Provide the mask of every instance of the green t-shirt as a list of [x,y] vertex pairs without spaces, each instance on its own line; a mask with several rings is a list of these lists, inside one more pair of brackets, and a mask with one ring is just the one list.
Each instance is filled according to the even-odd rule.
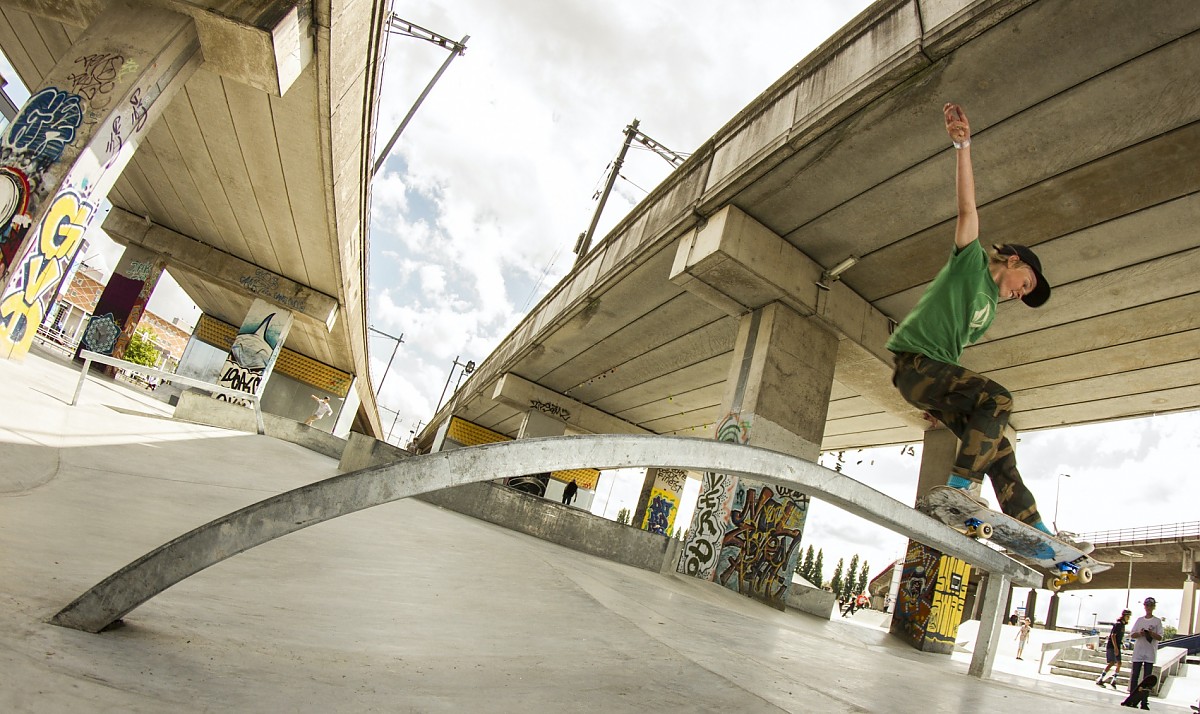
[[890,351],[919,353],[939,361],[957,365],[965,347],[982,337],[994,318],[1000,292],[989,271],[989,257],[977,239],[961,250],[956,250],[923,294],[915,307],[897,327],[886,346]]

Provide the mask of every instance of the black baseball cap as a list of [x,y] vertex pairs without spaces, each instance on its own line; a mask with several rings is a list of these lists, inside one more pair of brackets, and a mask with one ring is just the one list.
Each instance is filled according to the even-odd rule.
[[1036,284],[1029,294],[1022,297],[1022,301],[1027,305],[1034,308],[1040,307],[1050,298],[1051,288],[1042,273],[1040,261],[1034,252],[1026,246],[1018,244],[993,245],[999,255],[1015,255],[1032,269],[1036,278]]
[[1152,597],[1148,597],[1145,599],[1143,604],[1148,605],[1156,605],[1156,600]]

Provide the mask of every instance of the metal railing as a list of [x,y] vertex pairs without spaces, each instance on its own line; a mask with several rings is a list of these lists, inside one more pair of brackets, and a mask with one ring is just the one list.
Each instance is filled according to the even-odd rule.
[[1175,542],[1191,539],[1200,539],[1200,521],[1167,524],[1126,529],[1110,530],[1081,534],[1077,537],[1098,546],[1110,546],[1131,544],[1165,542]]
[[89,375],[92,362],[108,365],[133,373],[157,377],[161,380],[168,380],[174,383],[197,388],[216,394],[224,395],[235,399],[250,402],[255,414],[257,433],[261,435],[266,433],[259,395],[228,388],[197,379],[148,367],[84,349],[79,355],[84,361],[77,386],[71,402],[71,407],[77,404],[83,385]]
[[1057,652],[1051,661],[1051,665],[1060,656],[1064,650],[1086,647],[1087,645],[1096,646],[1099,640],[1098,635],[1091,635],[1083,637],[1044,643],[1041,646],[1041,654],[1037,672],[1041,674],[1045,661],[1047,652]]

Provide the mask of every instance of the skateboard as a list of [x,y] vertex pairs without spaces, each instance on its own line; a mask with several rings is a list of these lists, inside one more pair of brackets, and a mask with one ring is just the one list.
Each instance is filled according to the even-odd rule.
[[947,486],[936,486],[918,502],[918,509],[970,536],[996,543],[1020,558],[1032,562],[1053,576],[1049,587],[1055,591],[1074,582],[1089,583],[1094,574],[1113,568],[1112,564],[1095,560],[1072,544],[1056,538],[1005,514],[983,507],[962,490]]

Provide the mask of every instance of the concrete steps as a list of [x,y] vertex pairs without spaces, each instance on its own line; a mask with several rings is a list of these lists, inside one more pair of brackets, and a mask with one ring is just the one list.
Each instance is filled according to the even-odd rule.
[[[1103,651],[1088,650],[1074,650],[1071,655],[1060,659],[1053,664],[1050,669],[1052,674],[1072,677],[1082,679],[1095,680],[1104,670],[1106,666],[1105,657]],[[1127,691],[1129,684],[1129,664],[1127,656],[1121,671],[1116,680],[1119,691]]]

